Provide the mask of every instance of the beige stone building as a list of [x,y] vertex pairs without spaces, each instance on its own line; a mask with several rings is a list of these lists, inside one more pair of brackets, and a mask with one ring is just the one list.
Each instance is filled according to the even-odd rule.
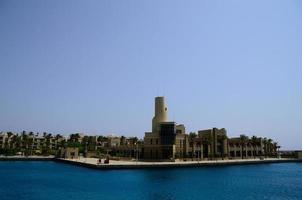
[[3,132],[0,132],[0,148],[4,148],[5,147],[5,143],[7,142],[8,137],[7,133]]
[[232,138],[228,139],[229,151],[229,155],[228,153],[229,158],[248,158],[259,157],[264,155],[264,144],[261,138],[249,139],[243,140],[243,139],[239,137],[237,138]]
[[155,97],[155,114],[152,121],[152,132],[146,132],[144,139],[144,145],[142,151],[144,159],[155,160],[169,160],[173,159],[187,156],[188,152],[187,153],[188,147],[188,137],[186,134],[185,126],[182,124],[177,124],[174,122],[168,121],[168,109],[164,97]]
[[276,146],[260,138],[255,137],[249,138],[243,135],[237,138],[228,138],[226,129],[222,128],[221,129],[215,128],[203,130],[199,130],[197,134],[188,135],[184,125],[168,121],[168,109],[164,97],[155,97],[155,114],[152,121],[152,132],[145,132],[144,143],[141,150],[143,159],[150,160],[193,159],[191,160],[202,159],[224,159],[247,158],[251,158],[260,157],[265,155],[276,156]]
[[302,159],[302,151],[296,151],[296,154],[298,159]]
[[60,152],[60,156],[61,158],[72,159],[77,159],[79,156],[79,149],[75,147],[65,147],[67,148],[62,148]]
[[189,138],[189,146],[188,151],[189,157],[197,159],[208,159],[216,157],[219,157],[224,158],[228,156],[228,143],[226,130],[224,128],[220,129],[216,128],[212,128],[212,129],[203,130],[199,130],[197,136],[193,138]]

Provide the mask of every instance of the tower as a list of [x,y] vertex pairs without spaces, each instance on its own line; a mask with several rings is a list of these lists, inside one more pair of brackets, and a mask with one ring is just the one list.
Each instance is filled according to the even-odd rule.
[[156,97],[155,100],[155,114],[152,120],[152,133],[159,132],[159,124],[162,122],[167,122],[168,120],[168,112],[164,97]]

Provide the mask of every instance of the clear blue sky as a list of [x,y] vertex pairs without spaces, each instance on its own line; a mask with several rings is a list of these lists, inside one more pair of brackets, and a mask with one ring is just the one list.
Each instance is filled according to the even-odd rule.
[[279,142],[284,149],[302,149],[302,2],[289,0],[255,1],[161,1],[108,1],[11,1],[1,0],[0,8],[0,129],[16,131],[28,130],[67,134],[75,132],[81,132],[93,134],[113,134],[143,137],[145,131],[151,131],[151,121],[154,110],[154,96],[165,95],[168,103],[170,119],[185,124],[188,132],[214,127],[226,128],[229,136],[237,136],[241,134],[271,137]]

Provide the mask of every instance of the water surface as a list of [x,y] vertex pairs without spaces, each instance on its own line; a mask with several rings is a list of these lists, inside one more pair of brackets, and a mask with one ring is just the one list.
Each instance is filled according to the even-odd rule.
[[103,171],[90,169],[49,161],[10,161],[8,162],[0,162],[0,200],[7,200],[85,200],[118,199],[146,199],[150,200],[165,199],[169,200],[176,199],[234,199],[238,200],[245,199],[249,200],[256,199],[283,199],[302,200],[302,163],[290,163],[236,166],[166,169],[126,170],[115,170]]

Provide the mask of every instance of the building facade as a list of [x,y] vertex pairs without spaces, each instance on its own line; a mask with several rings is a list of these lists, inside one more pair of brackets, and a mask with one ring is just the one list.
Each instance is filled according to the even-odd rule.
[[172,160],[176,159],[185,160],[195,160],[253,158],[260,157],[274,157],[278,155],[277,149],[281,147],[270,139],[265,138],[261,138],[254,136],[250,138],[244,135],[240,135],[240,137],[228,138],[226,129],[222,128],[214,128],[193,132],[187,135],[185,126],[169,120],[168,115],[168,108],[164,97],[155,97],[154,115],[152,119],[152,127],[151,132],[146,132],[142,141],[135,137],[128,137],[111,135],[107,136],[90,136],[80,133],[70,134],[69,138],[65,138],[59,134],[55,135],[44,132],[41,136],[37,133],[23,131],[19,134],[8,132],[0,132],[0,155],[14,155],[20,153],[23,155],[53,155],[58,153],[60,149],[64,149],[67,147],[78,148],[79,155],[95,157],[105,156],[103,155],[127,159],[162,160]]
[[147,132],[145,133],[143,149],[142,150],[143,154],[143,158],[149,160],[170,160],[176,157],[182,157],[186,152],[186,140],[185,129],[184,125],[178,125],[174,122],[168,121],[168,109],[164,97],[155,97],[155,112],[154,116],[152,120],[152,132]]
[[183,159],[187,160],[190,159],[194,160],[225,159],[252,158],[266,156],[277,156],[277,146],[270,141],[253,136],[251,139],[244,135],[237,138],[228,138],[226,129],[224,128],[219,129],[215,128],[203,130],[199,130],[197,134],[186,134],[186,130],[184,125],[168,121],[168,109],[164,97],[155,97],[155,113],[152,122],[152,132],[145,132],[144,143],[142,147],[142,158],[146,160],[162,160]]

